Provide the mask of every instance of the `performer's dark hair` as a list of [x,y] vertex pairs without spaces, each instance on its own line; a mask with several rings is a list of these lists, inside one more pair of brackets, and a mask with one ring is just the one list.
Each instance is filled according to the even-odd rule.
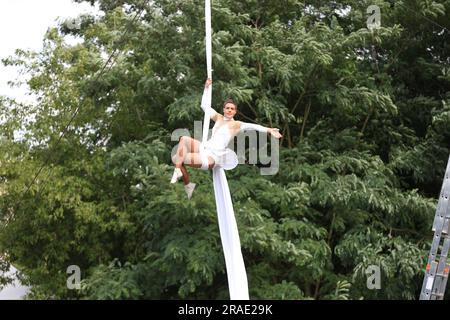
[[235,105],[235,106],[237,110],[237,105],[232,98],[227,98],[224,103],[223,105],[223,109],[226,105],[226,104],[230,103],[234,105]]

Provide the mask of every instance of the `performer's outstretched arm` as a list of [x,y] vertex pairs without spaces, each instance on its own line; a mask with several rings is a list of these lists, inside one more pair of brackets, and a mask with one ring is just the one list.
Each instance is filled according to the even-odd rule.
[[212,90],[209,87],[212,82],[212,80],[208,79],[205,84],[205,88],[203,94],[201,103],[201,107],[205,113],[208,110],[210,114],[210,118],[214,121],[216,121],[220,119],[221,115],[214,110],[214,109],[210,107],[212,106],[207,104],[207,96],[208,90]]
[[240,131],[246,132],[245,131],[255,130],[260,132],[264,132],[268,133],[272,135],[276,138],[280,138],[283,136],[279,133],[279,129],[277,128],[269,128],[256,124],[248,123],[239,121],[240,127]]

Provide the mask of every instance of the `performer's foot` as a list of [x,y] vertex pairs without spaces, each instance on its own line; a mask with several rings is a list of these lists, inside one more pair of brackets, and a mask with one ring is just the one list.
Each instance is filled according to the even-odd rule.
[[188,199],[191,199],[192,195],[193,192],[196,186],[196,184],[194,183],[190,183],[184,186],[185,188],[186,194],[187,192]]
[[182,172],[180,168],[175,168],[173,175],[171,179],[170,183],[175,183],[183,176]]

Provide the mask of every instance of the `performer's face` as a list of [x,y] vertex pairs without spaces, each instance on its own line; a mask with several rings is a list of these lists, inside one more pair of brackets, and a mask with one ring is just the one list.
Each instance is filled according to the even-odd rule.
[[223,112],[225,117],[230,118],[234,117],[237,111],[235,105],[231,103],[227,103],[224,107]]

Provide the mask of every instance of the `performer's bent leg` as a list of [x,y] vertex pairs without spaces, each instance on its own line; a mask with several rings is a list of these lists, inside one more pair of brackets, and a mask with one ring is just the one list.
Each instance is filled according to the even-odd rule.
[[[182,177],[184,183],[184,187],[189,200],[191,198],[194,190],[197,184],[189,182],[189,176],[185,164],[195,168],[201,168],[207,170],[208,168],[211,169],[213,168],[215,164],[214,159],[210,157],[205,154],[195,153],[187,153],[184,159],[184,163],[179,167],[175,169],[174,176],[170,182],[175,183],[178,178]],[[177,174],[177,170],[179,171]]]
[[183,182],[184,180],[185,185],[189,183],[189,177],[186,168],[183,163],[185,162],[186,155],[192,152],[199,152],[200,142],[194,139],[187,136],[183,136],[179,138],[179,143],[176,154],[173,156],[172,160],[176,168],[180,169],[182,174]]
[[182,177],[184,184],[184,185],[188,185],[189,183],[189,176],[186,168],[183,163],[183,165],[180,168],[182,172],[183,176]]
[[[185,158],[185,165],[196,168],[201,168],[202,166],[202,159],[199,153],[188,153]],[[208,156],[208,168],[211,169],[214,167],[215,163],[213,158]]]
[[176,154],[172,159],[174,163],[177,168],[181,168],[182,164],[185,162],[185,158],[188,153],[197,153],[199,152],[200,142],[190,137],[186,136],[181,136],[183,137],[180,137],[178,148]]

